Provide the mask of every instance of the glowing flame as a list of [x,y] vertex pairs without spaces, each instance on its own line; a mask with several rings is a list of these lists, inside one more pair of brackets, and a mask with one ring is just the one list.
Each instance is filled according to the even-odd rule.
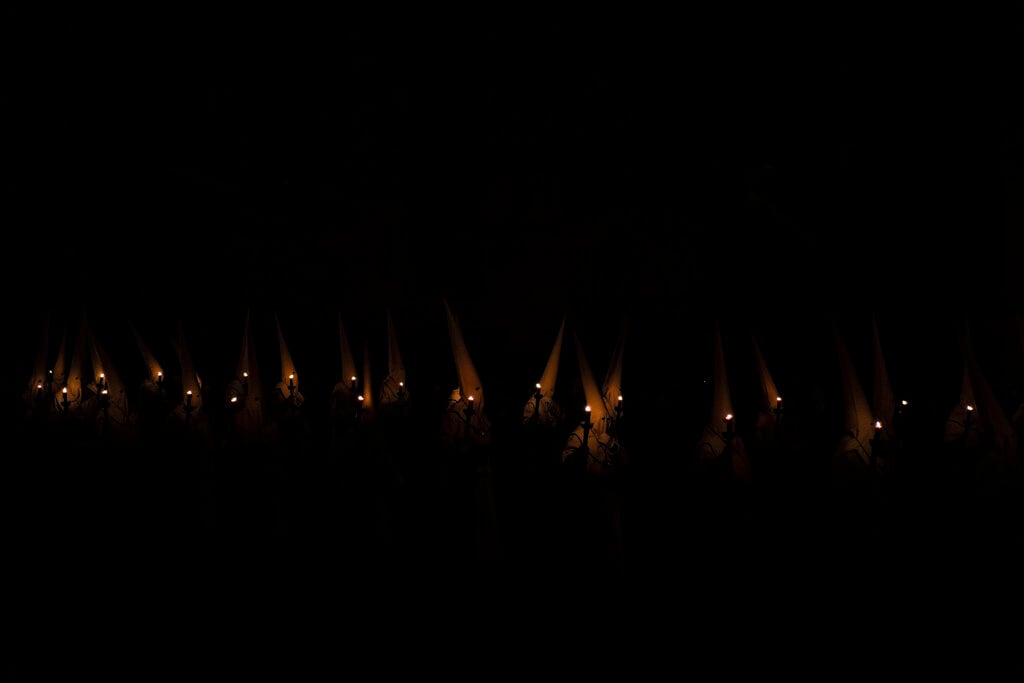
[[969,404],[966,405],[966,410],[969,411],[973,411],[974,409],[973,405]]
[[232,396],[230,400],[231,403],[236,403],[238,399],[237,396]]
[[874,426],[876,430],[878,430],[882,429],[882,425],[881,421],[876,420],[875,424]]

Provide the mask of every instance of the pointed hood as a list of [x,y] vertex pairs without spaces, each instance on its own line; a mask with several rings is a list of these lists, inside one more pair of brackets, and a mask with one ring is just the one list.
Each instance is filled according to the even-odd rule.
[[202,383],[194,364],[192,354],[185,334],[183,322],[179,319],[178,326],[177,350],[181,372],[181,390],[182,394],[180,398],[183,405],[186,401],[188,394],[191,390],[191,404],[196,411],[201,408],[203,403],[202,390]]
[[387,374],[381,385],[379,396],[381,407],[396,403],[408,401],[409,397],[408,388],[406,384],[406,371],[403,357],[400,348],[398,338],[390,310],[388,310],[386,319],[387,329],[387,353],[388,363]]
[[760,346],[755,337],[752,342],[755,364],[759,380],[761,391],[761,409],[765,411],[772,411],[780,405],[781,395],[767,364]]
[[275,314],[275,325],[277,334],[280,358],[280,375],[279,386],[282,388],[284,396],[288,396],[288,387],[290,383],[296,387],[300,387],[300,378],[293,360],[288,346],[277,314]]
[[362,404],[363,408],[362,415],[364,421],[374,418],[376,404],[374,400],[369,346],[365,345],[363,349],[362,391],[363,392],[359,395],[363,397]]
[[626,330],[624,326],[617,338],[602,386],[602,394],[606,410],[609,415],[613,414],[614,408],[618,403],[623,393],[622,384],[623,364],[626,336]]
[[[127,389],[118,370],[115,366],[107,350],[100,342],[91,326],[88,330],[88,341],[91,351],[93,374],[93,390],[99,395],[105,393],[108,399],[108,414],[115,425],[126,425],[130,419]],[[98,384],[102,375],[104,387],[100,389]]]
[[349,340],[342,318],[339,313],[338,322],[338,330],[340,347],[341,367],[342,377],[340,381],[340,387],[345,389],[346,393],[351,393],[353,384],[355,385],[355,394],[365,390],[365,377],[362,383],[359,380],[359,373],[357,369],[354,350]]
[[49,316],[44,316],[41,326],[39,340],[31,374],[28,380],[26,388],[30,396],[34,396],[40,387],[44,387],[48,380],[52,382],[52,378],[49,376],[50,368],[48,367],[49,353]]
[[[554,394],[557,382],[561,352],[564,341],[565,317],[563,316],[545,366],[541,376],[534,391],[525,403],[523,415],[523,424],[528,424],[535,420],[545,425],[552,426],[559,424],[562,417],[561,407],[554,399]],[[541,396],[538,411],[538,401],[536,395],[539,390]]]
[[839,449],[840,453],[853,454],[866,466],[870,463],[875,425],[875,419],[856,371],[844,339],[836,326],[834,336],[839,370],[844,432],[840,440]]
[[239,359],[236,365],[235,375],[227,385],[226,398],[229,405],[236,406],[235,424],[242,433],[251,434],[259,433],[262,423],[263,394],[261,377],[257,361],[249,311],[247,310],[244,318]]
[[972,423],[991,440],[992,455],[1006,465],[1017,460],[1017,437],[1015,428],[1007,415],[990,382],[977,360],[969,329],[964,336],[962,347],[964,360],[960,394],[960,405],[953,409],[965,410],[969,404],[975,409],[971,413]]
[[714,323],[712,359],[712,385],[711,412],[709,418],[710,427],[716,431],[725,432],[727,425],[725,416],[734,414],[733,406],[730,392],[722,338],[719,322]]
[[872,317],[873,372],[872,395],[871,406],[877,419],[882,422],[882,435],[892,434],[896,402],[888,371],[877,320]]
[[145,381],[156,383],[159,377],[166,377],[166,373],[161,363],[158,361],[136,326],[129,322],[129,325],[138,348],[146,371],[146,377]]
[[459,387],[459,393],[462,398],[473,397],[475,408],[479,413],[485,409],[485,397],[482,384],[463,337],[461,328],[447,301],[442,300],[445,308],[452,351],[458,377]]

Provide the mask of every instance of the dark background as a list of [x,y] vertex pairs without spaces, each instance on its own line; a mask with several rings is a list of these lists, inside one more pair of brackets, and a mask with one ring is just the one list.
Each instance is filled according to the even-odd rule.
[[[870,315],[878,315],[896,390],[924,402],[938,418],[959,398],[959,325],[968,318],[978,334],[984,363],[1010,405],[1014,376],[1004,370],[1023,365],[1010,322],[1021,306],[1021,111],[1014,101],[1020,82],[1022,31],[1018,16],[965,11],[949,14],[860,7],[792,11],[692,10],[660,15],[532,12],[388,15],[210,10],[190,12],[4,9],[2,82],[6,312],[14,361],[3,368],[19,395],[35,354],[42,318],[73,325],[84,310],[129,376],[141,373],[126,323],[137,324],[160,353],[183,323],[199,370],[218,391],[235,369],[245,312],[251,310],[262,353],[273,370],[275,314],[282,323],[311,407],[324,400],[340,372],[335,325],[340,314],[357,349],[369,343],[381,369],[385,310],[393,312],[415,392],[453,382],[441,297],[452,303],[501,425],[511,427],[549,353],[561,316],[579,333],[600,379],[620,325],[629,324],[623,373],[637,461],[659,492],[675,491],[654,466],[684,458],[706,416],[711,322],[723,322],[735,393],[746,401],[753,389],[748,340],[756,334],[784,392],[809,416],[833,409],[838,378],[829,324],[837,321],[866,377]],[[810,573],[826,579],[847,554],[822,557],[809,534],[800,567],[773,567],[794,586]],[[913,580],[972,555],[967,542],[930,551]],[[773,559],[753,556],[733,573],[752,594],[776,595],[753,574]],[[889,557],[877,551],[864,575],[900,590],[911,580],[885,571]],[[678,590],[705,585],[702,557]],[[788,593],[774,611],[791,610]]]

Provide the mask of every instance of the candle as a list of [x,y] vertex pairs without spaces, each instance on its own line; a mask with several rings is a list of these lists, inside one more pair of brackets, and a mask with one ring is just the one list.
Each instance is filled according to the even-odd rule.
[[192,401],[192,390],[187,390],[186,393],[186,406],[191,407]]
[[293,389],[295,388],[294,379],[294,373],[290,373],[288,377],[289,381],[288,386],[289,389]]
[[733,429],[733,417],[734,417],[731,413],[727,413],[724,418],[726,426],[726,434],[731,436]]
[[65,386],[62,390],[62,404],[66,407],[68,404],[69,400],[67,387]]
[[247,371],[243,371],[242,374],[242,376],[243,380],[249,379],[248,378],[249,374]]
[[585,424],[591,424],[591,414],[592,410],[589,404],[584,407],[585,413]]
[[776,409],[781,408],[782,401],[782,397],[777,395],[776,400]]
[[350,376],[351,386],[353,390],[356,388],[357,378],[356,376]]
[[238,396],[232,396],[230,399],[230,403],[237,403],[238,398],[236,397]]

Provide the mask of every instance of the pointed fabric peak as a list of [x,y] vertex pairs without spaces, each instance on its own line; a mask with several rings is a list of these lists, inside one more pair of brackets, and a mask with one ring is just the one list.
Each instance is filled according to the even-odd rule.
[[297,387],[300,383],[299,376],[296,369],[291,355],[277,314],[275,314],[275,323],[277,332],[280,356],[281,372],[281,378],[280,380],[283,385],[288,385],[290,378]]
[[591,414],[590,418],[594,425],[591,433],[596,435],[605,431],[607,413],[601,390],[598,386],[580,339],[574,331],[573,335],[578,362],[581,381],[587,403],[591,408]]
[[756,366],[759,377],[762,393],[762,409],[769,411],[773,410],[777,405],[777,401],[780,396],[779,391],[764,357],[760,346],[755,337],[752,342]]
[[156,381],[159,374],[164,374],[164,369],[158,361],[138,329],[134,324],[129,323],[133,336],[135,340],[147,372],[147,380]]
[[55,390],[59,391],[67,381],[68,369],[68,357],[67,353],[68,341],[68,328],[66,324],[62,328],[61,338],[54,363],[52,367],[54,374],[54,384]]
[[363,412],[364,418],[371,417],[375,405],[371,373],[371,366],[369,349],[369,345],[364,345],[363,352],[363,369],[362,380]]
[[851,358],[846,344],[839,330],[835,327],[834,334],[839,366],[844,416],[844,433],[840,448],[842,452],[855,452],[865,465],[869,463],[871,454],[871,442],[874,430],[874,418]]
[[242,342],[239,360],[236,367],[236,377],[242,377],[244,373],[251,373],[250,368],[250,355],[252,351],[250,348],[250,312],[247,308],[243,321]]
[[38,385],[46,382],[49,369],[47,366],[49,351],[49,317],[45,316],[42,321],[36,356],[34,362],[31,376],[28,382],[28,390],[34,393]]
[[178,321],[178,352],[181,371],[182,394],[181,399],[184,403],[187,392],[192,391],[191,405],[198,410],[202,404],[201,382],[194,365],[192,355],[187,341],[182,322]]
[[[353,348],[350,343],[340,313],[338,319],[338,325],[342,375],[341,382],[345,387],[351,387],[352,377],[356,377],[356,386],[359,386],[358,374],[355,359],[355,354]],[[362,383],[365,385],[365,378]]]
[[553,346],[551,350],[540,380],[542,395],[549,398],[553,396],[558,374],[560,362],[560,357],[563,344],[565,324],[565,318],[563,315]]
[[391,314],[390,308],[387,312],[387,341],[388,369],[387,374],[380,387],[380,405],[384,406],[408,401],[409,395],[406,385],[406,373],[403,359],[400,350],[396,331]]
[[459,394],[463,397],[473,396],[476,410],[481,412],[484,408],[484,393],[482,385],[464,340],[461,328],[446,299],[442,299],[447,317],[450,340],[459,383]]
[[965,350],[964,375],[961,392],[962,405],[969,403],[975,406],[977,418],[984,426],[985,431],[992,437],[997,454],[1012,458],[1016,456],[1016,432],[993,388],[978,362],[969,338]]
[[68,390],[68,397],[71,402],[80,402],[83,398],[83,391],[85,384],[83,378],[85,370],[86,342],[86,325],[84,317],[79,326],[79,331],[73,340],[71,356],[66,377],[64,383]]
[[400,349],[399,342],[390,310],[387,311],[387,339],[388,361],[388,375],[398,381],[405,383],[405,368],[403,358]]
[[879,328],[876,320],[872,317],[873,351],[873,366],[872,405],[875,415],[882,423],[883,430],[887,433],[891,432],[895,411],[895,398],[888,373],[886,361],[882,346]]
[[602,387],[602,394],[606,409],[610,413],[612,409],[618,402],[618,397],[622,395],[622,376],[626,334],[624,327],[619,334],[610,360]]
[[713,338],[712,399],[710,423],[717,431],[724,432],[727,427],[725,416],[733,414],[733,408],[729,386],[722,337],[719,324],[717,321],[714,325]]

